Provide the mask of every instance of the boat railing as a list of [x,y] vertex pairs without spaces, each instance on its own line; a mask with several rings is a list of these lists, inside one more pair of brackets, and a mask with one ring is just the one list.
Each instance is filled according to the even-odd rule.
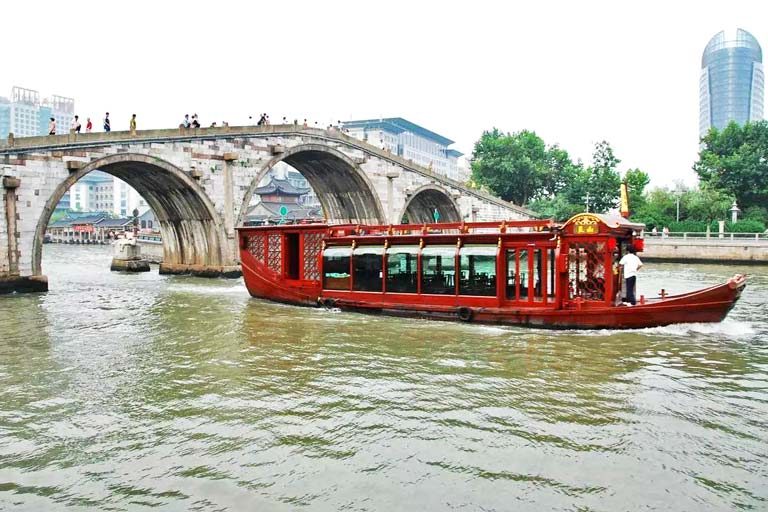
[[555,223],[550,219],[544,220],[533,220],[511,221],[437,223],[413,224],[369,225],[351,225],[329,226],[328,231],[331,236],[397,236],[443,234],[495,234],[519,232],[527,232],[550,231],[555,227]]
[[757,233],[735,232],[671,232],[654,234],[646,231],[643,236],[646,240],[663,242],[668,241],[693,240],[727,241],[740,242],[746,242],[750,241],[768,243],[768,232]]

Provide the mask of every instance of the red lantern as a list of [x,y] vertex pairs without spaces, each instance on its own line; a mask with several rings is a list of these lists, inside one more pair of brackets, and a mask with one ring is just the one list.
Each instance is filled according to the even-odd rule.
[[609,238],[607,243],[608,249],[612,253],[615,249],[617,245],[617,242],[615,238]]
[[644,248],[644,240],[642,239],[636,239],[632,242],[637,252],[643,252]]

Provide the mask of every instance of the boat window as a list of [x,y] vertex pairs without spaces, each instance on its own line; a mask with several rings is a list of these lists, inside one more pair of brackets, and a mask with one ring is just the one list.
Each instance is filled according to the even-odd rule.
[[455,263],[456,248],[452,246],[435,246],[422,249],[421,256],[422,274],[421,289],[421,293],[432,294],[447,294],[451,295],[455,294]]
[[323,286],[325,289],[338,290],[349,290],[350,286],[350,264],[351,248],[347,247],[329,247],[323,251]]
[[534,282],[533,295],[534,301],[539,302],[543,301],[544,271],[542,259],[542,249],[534,249],[533,254],[533,274]]
[[497,246],[465,246],[460,249],[460,265],[459,294],[466,295],[493,296],[497,296],[496,285],[496,264]]
[[519,275],[519,300],[523,300],[527,301],[529,296],[529,278],[528,255],[529,251],[527,249],[519,250],[519,259],[518,263]]
[[555,265],[555,249],[549,249],[548,267],[547,292],[548,301],[550,302],[554,301],[555,295],[555,278],[556,274]]
[[394,246],[387,249],[387,263],[386,292],[399,293],[417,293],[417,284],[418,268],[417,264],[418,254],[418,246]]
[[516,300],[517,296],[517,274],[516,249],[507,250],[506,267],[506,298],[509,300]]
[[360,246],[355,249],[353,255],[353,290],[360,291],[368,291],[381,292],[383,280],[383,247],[367,246]]

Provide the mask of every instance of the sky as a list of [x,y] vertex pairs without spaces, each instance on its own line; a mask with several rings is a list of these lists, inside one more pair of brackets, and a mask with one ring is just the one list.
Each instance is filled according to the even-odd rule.
[[240,125],[266,111],[274,124],[285,117],[323,126],[338,120],[402,117],[456,141],[454,148],[469,154],[483,131],[496,127],[506,132],[533,130],[548,144],[556,144],[589,164],[595,143],[607,140],[620,160],[619,171],[637,167],[651,175],[651,186],[671,186],[678,180],[690,185],[697,181],[691,168],[698,151],[698,84],[702,51],[711,37],[723,29],[741,27],[752,33],[768,52],[768,1],[630,2],[615,1],[388,1],[384,2],[294,0],[235,2],[158,1],[106,2],[101,1],[51,2],[28,0],[0,5],[0,17],[6,20],[0,33],[0,95],[9,96],[13,85],[37,90],[45,97],[56,94],[75,98],[76,113],[100,129],[102,115],[109,110],[113,130],[127,130],[130,116],[136,112],[139,129],[177,127],[186,113],[197,113],[204,127],[214,121]]

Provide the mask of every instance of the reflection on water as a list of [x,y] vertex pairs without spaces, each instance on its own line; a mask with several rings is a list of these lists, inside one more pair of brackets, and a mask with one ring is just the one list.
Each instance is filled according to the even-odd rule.
[[[48,295],[0,297],[0,509],[49,510],[75,505],[123,511],[163,505],[172,510],[340,510],[716,510],[768,508],[767,472],[768,352],[765,306],[768,296],[768,270],[753,267],[745,296],[723,324],[685,325],[635,331],[548,331],[397,319],[277,305],[249,298],[242,282],[109,273],[109,248],[46,246],[44,266],[52,285]],[[662,287],[673,293],[720,282],[738,270],[723,266],[652,264],[642,274],[638,292],[653,297]]]

